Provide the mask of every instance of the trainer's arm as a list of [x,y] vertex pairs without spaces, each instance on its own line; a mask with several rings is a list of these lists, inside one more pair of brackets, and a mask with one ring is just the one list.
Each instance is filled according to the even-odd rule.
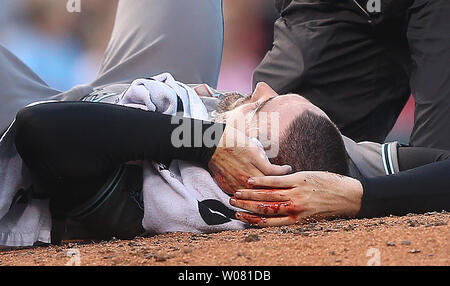
[[391,215],[403,215],[409,213],[421,213],[431,211],[450,210],[450,160],[440,161],[405,171],[392,175],[383,177],[369,178],[362,180],[363,194],[361,209],[358,215],[360,217],[373,217]]
[[242,189],[237,192],[230,202],[234,206],[239,207],[250,212],[237,212],[236,217],[245,222],[261,226],[275,226],[293,224],[307,217],[377,217],[391,215],[404,215],[408,213],[420,213],[432,211],[450,210],[450,160],[445,160],[387,176],[363,179],[361,182],[349,177],[341,176],[326,172],[300,172],[285,176],[252,178],[253,189]]

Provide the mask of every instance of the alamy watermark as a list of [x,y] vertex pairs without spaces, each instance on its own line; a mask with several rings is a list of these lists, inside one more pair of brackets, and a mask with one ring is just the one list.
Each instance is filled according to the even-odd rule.
[[381,0],[368,0],[365,8],[356,0],[353,0],[353,3],[361,9],[366,15],[370,17],[370,14],[379,13],[381,13]]
[[367,262],[367,266],[380,266],[381,264],[381,253],[379,249],[377,248],[369,248],[366,253],[366,257],[369,257],[369,259]]
[[75,12],[80,13],[81,11],[81,0],[68,0],[66,6],[66,8],[69,13],[73,13]]
[[70,257],[70,258],[65,265],[68,266],[80,266],[81,264],[81,255],[79,249],[75,248],[71,248],[66,251],[66,256]]
[[172,117],[171,123],[178,125],[172,132],[171,137],[171,143],[174,148],[187,147],[216,147],[235,148],[258,147],[264,149],[268,158],[277,157],[279,150],[280,133],[279,129],[280,121],[278,112],[259,112],[254,117],[251,124],[242,117],[237,117],[240,119],[232,120],[226,120],[226,128],[224,133],[221,125],[217,124],[213,124],[209,126],[205,126],[209,122],[205,122],[198,120],[194,121],[186,120],[180,116]]
[[366,7],[368,12],[371,13],[380,13],[381,11],[381,0],[368,0]]

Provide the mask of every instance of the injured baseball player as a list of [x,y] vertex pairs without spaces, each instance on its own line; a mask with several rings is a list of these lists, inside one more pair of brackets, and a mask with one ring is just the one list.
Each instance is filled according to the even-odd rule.
[[[49,102],[28,106],[19,112],[15,122],[6,135],[14,134],[15,147],[24,163],[23,170],[29,173],[30,182],[24,183],[32,199],[39,202],[48,199],[50,213],[54,222],[70,219],[81,222],[93,238],[130,238],[145,232],[153,234],[174,231],[210,232],[231,229],[242,229],[249,226],[235,218],[236,208],[230,205],[230,196],[243,180],[222,177],[226,168],[236,168],[245,179],[255,175],[281,175],[303,169],[328,171],[345,175],[348,171],[345,146],[338,130],[320,110],[305,103],[302,97],[295,95],[276,97],[268,87],[262,85],[249,97],[226,113],[222,111],[232,95],[222,95],[218,112],[211,115],[222,118],[227,117],[223,123],[209,121],[211,114],[193,88],[175,81],[170,75],[164,74],[150,79],[135,80],[124,92],[109,98],[114,104],[99,102]],[[257,116],[263,109],[280,117],[272,124],[278,124],[282,134],[290,134],[295,145],[285,151],[296,153],[286,154],[282,144],[278,153],[279,160],[286,158],[298,158],[290,161],[292,168],[284,164],[274,165],[270,163],[262,146],[267,143],[247,136],[251,127],[257,124],[259,131],[264,131],[263,124]],[[253,152],[260,155],[260,164],[253,168],[246,161],[246,152]],[[181,135],[183,140],[192,135],[188,142],[178,147],[174,134],[180,129],[186,133]],[[241,131],[230,120],[249,120]],[[240,157],[241,165],[228,166],[231,157]],[[314,146],[310,146],[311,134],[317,134]],[[280,101],[268,110],[269,101]],[[209,131],[212,145],[204,138]],[[278,130],[272,126],[272,139]],[[233,132],[232,143],[227,139]],[[116,177],[122,178],[122,182],[115,182]],[[97,101],[91,97],[84,100]],[[296,111],[291,108],[298,104]],[[281,135],[280,144],[285,140]],[[194,130],[197,125],[201,130]]]
[[369,217],[449,209],[449,155],[447,151],[403,146],[395,142],[383,144],[354,141],[342,136],[326,114],[298,94],[278,95],[266,84],[260,83],[251,96],[213,90],[217,83],[223,40],[223,28],[221,0],[166,1],[148,0],[120,0],[113,31],[98,75],[93,81],[65,91],[55,90],[10,52],[0,45],[1,87],[0,101],[0,246],[29,246],[39,243],[57,243],[64,239],[124,238],[175,231],[208,232],[251,227],[294,224],[306,217]]
[[[375,168],[382,170],[384,159],[369,142],[365,150],[381,158],[372,160],[373,166],[379,160],[379,167],[364,168],[355,154],[344,143],[345,138],[324,112],[297,94],[279,95],[264,83],[259,84],[251,96],[234,93],[220,93],[206,85],[189,86],[176,81],[170,74],[162,74],[151,78],[135,80],[121,92],[106,95],[91,94],[79,102],[50,102],[36,103],[21,110],[17,115],[15,122],[6,133],[2,143],[10,142],[17,151],[17,160],[24,162],[17,174],[15,185],[24,187],[16,195],[8,218],[17,223],[17,216],[23,214],[24,200],[33,205],[40,230],[34,237],[39,241],[56,243],[62,239],[74,238],[106,239],[114,237],[125,239],[147,234],[157,234],[176,231],[203,232],[243,229],[252,226],[283,225],[297,222],[306,217],[354,217],[363,212],[361,182],[354,178],[358,172],[376,174]],[[304,200],[301,204],[286,191],[289,186],[276,186],[271,190],[259,189],[254,197],[249,189],[255,185],[249,178],[268,175],[289,176],[304,174],[304,181],[314,184],[314,172],[329,172],[332,182],[326,187],[316,185],[318,195],[310,202]],[[400,172],[398,155],[392,156],[393,149],[398,152],[400,147],[386,146],[393,172]],[[249,201],[269,192],[278,200]],[[362,146],[353,142],[359,153]],[[247,209],[253,213],[244,212],[239,208]],[[250,163],[249,158],[260,158]],[[240,176],[229,177],[230,172]],[[377,208],[369,203],[368,209]],[[315,192],[313,185],[308,191]]]

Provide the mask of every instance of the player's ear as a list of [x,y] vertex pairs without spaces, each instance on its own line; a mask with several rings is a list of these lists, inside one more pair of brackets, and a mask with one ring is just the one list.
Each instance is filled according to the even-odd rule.
[[252,101],[263,101],[268,99],[272,97],[278,96],[278,95],[267,83],[263,82],[259,82],[256,86],[254,91],[252,95]]

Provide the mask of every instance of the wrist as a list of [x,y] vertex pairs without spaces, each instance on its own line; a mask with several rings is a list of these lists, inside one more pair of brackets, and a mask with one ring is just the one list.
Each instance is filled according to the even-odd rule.
[[356,217],[360,211],[361,210],[363,194],[363,187],[362,183],[358,180],[353,178],[346,177],[346,181],[345,184],[344,189],[346,192],[346,196],[348,199],[348,206],[346,215],[349,217]]
[[204,128],[202,132],[203,136],[203,140],[208,140],[207,142],[203,142],[201,150],[200,160],[203,164],[209,168],[214,162],[216,160],[218,148],[220,145],[223,139],[225,127],[225,124],[217,123],[212,123],[209,125],[203,125]]

